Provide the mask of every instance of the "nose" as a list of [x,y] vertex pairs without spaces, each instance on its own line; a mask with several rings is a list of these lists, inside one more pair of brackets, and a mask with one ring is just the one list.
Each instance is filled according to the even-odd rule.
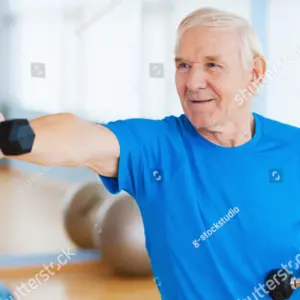
[[189,73],[188,79],[186,83],[187,88],[191,91],[198,91],[199,89],[203,89],[207,88],[207,79],[205,71],[200,68],[196,68],[198,69],[192,69]]

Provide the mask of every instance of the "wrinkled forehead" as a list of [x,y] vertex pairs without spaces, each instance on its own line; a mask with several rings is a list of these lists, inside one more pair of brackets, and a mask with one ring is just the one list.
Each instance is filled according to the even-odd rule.
[[230,60],[238,58],[240,47],[240,39],[237,31],[233,30],[216,30],[215,28],[203,27],[200,28],[196,27],[187,30],[181,37],[178,41],[176,52],[176,56],[189,58],[192,59],[201,58],[209,56],[215,57],[219,57]]

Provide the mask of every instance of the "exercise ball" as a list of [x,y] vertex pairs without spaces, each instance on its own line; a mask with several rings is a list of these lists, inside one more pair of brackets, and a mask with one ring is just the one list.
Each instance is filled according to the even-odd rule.
[[68,236],[77,247],[84,249],[94,249],[93,230],[95,226],[96,218],[100,206],[110,197],[109,193],[101,183],[97,182],[88,182],[77,186],[76,186],[67,193],[65,203],[63,220],[64,218],[64,227]]
[[103,260],[114,272],[120,275],[141,276],[145,276],[152,275],[152,270],[149,257],[145,247],[145,239],[143,222],[141,216],[140,211],[136,203],[135,199],[126,193],[121,193],[113,199],[110,206],[103,215],[100,209],[97,219],[95,244],[99,250]]

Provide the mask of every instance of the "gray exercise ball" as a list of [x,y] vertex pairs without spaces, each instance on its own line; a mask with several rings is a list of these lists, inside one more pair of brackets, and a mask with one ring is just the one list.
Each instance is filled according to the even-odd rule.
[[93,238],[93,232],[95,225],[96,219],[100,206],[111,196],[102,184],[98,182],[88,182],[83,184],[75,186],[75,188],[69,191],[66,196],[63,220],[64,218],[64,227],[68,236],[77,247],[84,249],[91,249],[95,248]]
[[135,200],[128,193],[122,193],[114,197],[109,208],[104,213],[100,210],[97,217],[98,221],[95,230],[95,243],[100,252],[104,262],[116,273],[120,275],[139,276],[148,276],[152,275],[152,270],[149,257],[145,247],[144,227],[140,212]]

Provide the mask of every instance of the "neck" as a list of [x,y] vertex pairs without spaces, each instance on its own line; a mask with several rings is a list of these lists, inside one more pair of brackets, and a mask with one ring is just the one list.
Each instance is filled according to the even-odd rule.
[[236,147],[244,144],[251,140],[254,134],[254,129],[255,127],[253,114],[251,113],[244,116],[239,116],[239,118],[235,120],[227,120],[221,123],[216,124],[210,128],[206,129],[198,129],[199,134],[211,142],[224,147]]

